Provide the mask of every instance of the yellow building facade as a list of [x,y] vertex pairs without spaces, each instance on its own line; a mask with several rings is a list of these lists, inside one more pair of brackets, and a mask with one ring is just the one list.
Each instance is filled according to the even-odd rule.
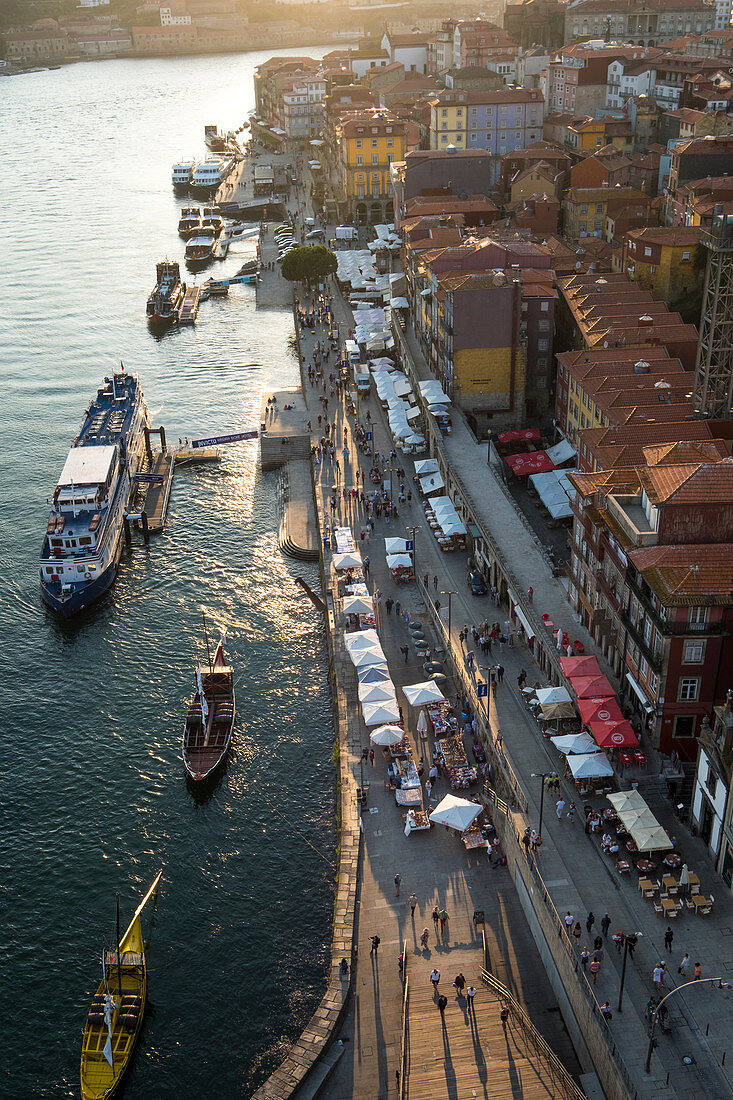
[[692,292],[696,284],[702,280],[704,271],[698,251],[701,229],[694,226],[677,227],[649,227],[627,232],[623,241],[622,256],[622,269],[630,279],[654,294],[655,298],[665,301],[668,306],[681,297]]
[[393,220],[393,196],[390,169],[392,162],[404,160],[407,151],[406,128],[404,121],[386,111],[367,111],[344,116],[337,125],[339,194],[345,213],[359,223]]

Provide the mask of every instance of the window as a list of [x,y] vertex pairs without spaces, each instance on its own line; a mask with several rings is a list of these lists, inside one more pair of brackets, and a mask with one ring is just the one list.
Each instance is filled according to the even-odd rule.
[[645,681],[648,677],[649,667],[647,660],[642,656],[639,663],[639,672],[641,679]]
[[712,767],[708,764],[707,774],[705,782],[706,787],[713,800],[715,799],[717,784],[717,778]]
[[652,251],[650,247],[646,246],[644,249],[644,253],[645,257],[649,257],[652,255]]
[[651,693],[656,697],[658,693],[659,687],[659,675],[650,671],[648,679],[648,685]]
[[377,148],[378,146],[378,140],[373,138],[371,144],[372,148]]
[[394,141],[393,138],[388,138],[386,143],[388,148],[393,148]]
[[361,139],[356,139],[356,148],[360,150],[363,146],[363,140]]
[[539,339],[537,342],[537,347],[539,351],[548,351],[548,339]]
[[538,330],[544,332],[549,331],[549,321],[545,320],[540,320],[538,323]]
[[680,715],[675,718],[673,737],[678,738],[690,738],[694,736],[695,728],[695,717],[691,715]]
[[684,677],[679,680],[678,701],[696,701],[698,696],[699,686],[699,678],[693,677]]
[[704,662],[705,647],[705,643],[701,641],[685,641],[684,648],[683,663],[688,664],[700,664]]
[[549,301],[542,301],[540,307],[541,311],[544,312],[548,312],[549,310]]
[[708,610],[706,607],[693,607],[689,609],[688,618],[688,625],[691,630],[704,630],[707,624]]
[[362,166],[363,164],[363,155],[361,154],[357,154],[356,158],[356,162],[357,166]]
[[690,259],[690,251],[683,251],[681,257],[681,261],[686,261]]
[[379,161],[379,155],[377,154],[372,154],[371,161],[372,165],[374,166],[378,165]]

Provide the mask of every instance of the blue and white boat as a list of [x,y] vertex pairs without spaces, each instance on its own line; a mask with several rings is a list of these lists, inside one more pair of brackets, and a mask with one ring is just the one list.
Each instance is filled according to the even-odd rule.
[[94,604],[114,582],[123,547],[124,519],[136,490],[135,476],[141,469],[145,456],[145,429],[150,424],[148,411],[138,379],[122,369],[104,382],[87,409],[55,489],[40,561],[41,594],[46,603],[65,617],[70,617]]

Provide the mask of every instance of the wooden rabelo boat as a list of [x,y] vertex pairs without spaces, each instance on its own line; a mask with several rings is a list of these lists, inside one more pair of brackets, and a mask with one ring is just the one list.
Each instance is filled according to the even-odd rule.
[[83,1033],[81,1061],[81,1100],[107,1100],[115,1094],[127,1070],[141,1030],[146,1000],[147,976],[141,920],[141,914],[149,900],[157,891],[162,871],[157,876],[137,909],[124,935],[120,938],[119,923],[119,896],[117,900],[117,948],[103,954],[103,976],[92,1002]]
[[212,663],[207,638],[205,634],[209,666],[198,666],[196,670],[197,690],[189,705],[183,736],[182,755],[187,774],[195,782],[201,782],[210,777],[223,762],[230,745],[235,719],[235,694],[232,668],[227,664],[223,649],[223,642],[219,642]]

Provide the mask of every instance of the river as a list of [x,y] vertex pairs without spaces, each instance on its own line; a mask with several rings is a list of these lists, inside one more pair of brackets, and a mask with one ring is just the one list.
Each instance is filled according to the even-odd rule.
[[[0,358],[2,381],[0,603],[2,731],[7,747],[0,863],[3,1096],[78,1096],[80,1040],[90,997],[99,978],[101,946],[112,943],[115,893],[120,892],[123,925],[158,868],[165,878],[149,936],[149,1010],[126,1088],[127,1097],[246,1096],[276,1064],[322,996],[331,925],[335,834],[333,734],[321,621],[292,581],[299,574],[316,583],[316,570],[282,558],[276,543],[278,475],[259,471],[256,442],[228,448],[220,465],[185,467],[176,475],[167,531],[126,555],[112,593],[79,622],[61,623],[39,601],[38,560],[51,494],[86,404],[117,361],[140,375],[154,422],[174,437],[235,431],[257,426],[261,390],[298,383],[289,312],[255,309],[254,288],[236,287],[228,298],[204,303],[197,326],[153,338],[143,316],[158,259],[183,257],[169,170],[176,159],[203,155],[203,126],[237,127],[253,105],[252,70],[267,54],[94,62],[3,79],[0,107],[5,260],[0,271]],[[185,783],[180,756],[181,726],[201,637],[202,609],[236,670],[239,715],[231,761],[209,797],[197,798]],[[231,275],[255,244],[249,239],[212,272]]]

